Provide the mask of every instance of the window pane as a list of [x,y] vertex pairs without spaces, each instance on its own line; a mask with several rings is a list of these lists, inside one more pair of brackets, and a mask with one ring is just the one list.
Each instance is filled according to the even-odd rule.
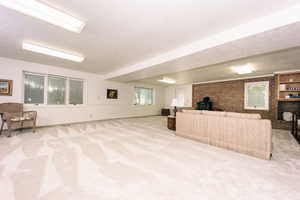
[[44,76],[38,75],[28,74],[24,74],[24,103],[27,104],[43,104],[44,102]]
[[153,90],[151,89],[145,89],[147,90],[146,97],[146,104],[150,105],[153,104]]
[[135,99],[134,104],[139,104],[139,98],[140,100],[139,93],[139,88],[135,88]]
[[185,88],[177,88],[176,90],[176,94],[177,106],[180,107],[184,107],[185,105]]
[[58,105],[65,104],[66,94],[66,79],[61,77],[49,76],[48,79],[48,104],[53,105]]
[[70,80],[69,83],[70,87],[69,96],[69,103],[72,104],[83,104],[83,81],[79,80]]
[[268,98],[269,92],[269,82],[255,82],[253,83],[246,83],[245,91],[246,93],[245,98],[246,96],[246,108],[249,109],[263,109],[265,110],[269,108],[269,96]]
[[147,88],[135,88],[135,104],[145,105],[149,105],[153,104],[153,89]]
[[265,87],[267,86],[263,85],[255,85],[248,87],[248,106],[251,107],[255,107],[264,108],[265,106]]

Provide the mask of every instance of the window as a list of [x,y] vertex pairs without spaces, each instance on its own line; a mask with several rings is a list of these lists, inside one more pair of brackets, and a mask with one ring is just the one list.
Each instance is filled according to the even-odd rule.
[[59,105],[66,104],[66,78],[53,76],[48,76],[48,102],[46,102],[50,105]]
[[83,85],[84,85],[82,80],[80,80],[70,79],[69,84],[70,91],[69,94],[69,103],[72,104],[76,105],[77,104],[83,104]]
[[137,105],[152,105],[154,103],[153,98],[153,89],[149,88],[145,88],[135,87],[135,100],[134,104]]
[[70,104],[74,105],[83,104],[84,102],[84,82],[83,80],[57,76],[51,75],[42,75],[25,72],[24,75],[24,104],[37,104],[60,105],[66,105]]
[[185,88],[175,88],[175,97],[177,101],[177,106],[180,107],[184,107],[185,105],[185,92],[186,94]]
[[262,82],[253,82],[245,83],[245,109],[262,110],[269,110],[269,81],[264,81]]
[[24,103],[27,104],[44,104],[44,90],[45,80],[44,82],[45,77],[41,75],[38,75],[26,73],[24,76]]

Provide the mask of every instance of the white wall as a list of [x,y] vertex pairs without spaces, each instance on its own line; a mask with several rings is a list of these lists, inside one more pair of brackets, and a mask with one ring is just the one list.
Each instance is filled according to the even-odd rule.
[[165,107],[170,107],[171,104],[173,99],[176,98],[178,102],[180,98],[184,98],[184,107],[192,107],[192,84],[185,84],[187,85],[170,86],[165,88],[165,98],[164,103],[165,101]]
[[[4,96],[0,96],[0,103],[7,102],[14,102],[23,103],[23,71],[47,74],[53,74],[57,75],[83,79],[86,80],[86,88],[87,92],[86,99],[86,105],[79,105],[75,106],[71,105],[65,106],[61,105],[53,106],[42,105],[36,106],[25,106],[25,110],[34,110],[38,111],[38,125],[40,126],[70,123],[98,120],[129,117],[156,115],[160,113],[160,109],[164,106],[164,88],[150,85],[142,85],[137,83],[128,84],[108,81],[104,81],[100,75],[70,70],[62,68],[38,64],[4,58],[0,58],[0,79],[6,79],[13,80],[13,95],[8,97]],[[155,89],[155,105],[141,106],[133,105],[133,98],[134,86],[150,87]],[[114,89],[118,89],[119,95],[119,100],[106,100],[106,88]]]

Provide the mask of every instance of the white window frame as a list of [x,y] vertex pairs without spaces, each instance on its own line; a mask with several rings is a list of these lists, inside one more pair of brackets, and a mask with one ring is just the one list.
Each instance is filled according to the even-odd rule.
[[[66,96],[68,104],[71,105],[78,106],[87,104],[86,103],[86,84],[85,80],[77,78],[68,78],[67,83],[67,98]],[[83,84],[83,103],[81,104],[70,104],[70,80],[77,81],[81,81]]]
[[[70,77],[63,76],[51,74],[35,73],[33,72],[23,71],[22,78],[23,78],[22,85],[22,96],[23,102],[25,105],[32,106],[41,106],[54,107],[73,106],[82,106],[86,105],[87,99],[87,81],[83,79]],[[25,80],[24,76],[25,74],[29,74],[33,75],[42,76],[44,77],[44,103],[42,104],[25,104],[25,98],[24,100],[25,93],[24,95],[25,89]],[[48,77],[50,76],[64,78],[66,79],[66,91],[65,104],[60,104],[56,105],[48,104]],[[82,81],[83,83],[83,104],[70,104],[69,101],[69,88],[70,90],[69,80],[73,80]]]
[[133,97],[135,98],[135,89],[138,88],[147,89],[151,89],[152,91],[152,104],[141,104],[135,103],[135,99],[134,100],[134,105],[137,106],[150,106],[155,105],[156,101],[155,103],[156,95],[155,97],[156,93],[154,88],[146,87],[134,86],[133,89]]
[[[269,98],[270,90],[270,85],[269,81],[261,81],[259,82],[247,82],[245,83],[244,92],[244,109],[249,110],[263,110],[268,111],[270,106]],[[250,86],[254,86],[256,85],[264,85],[265,87],[265,106],[264,108],[253,106],[249,106],[248,103],[248,98],[249,96],[248,91],[248,87]]]
[[[48,74],[46,80],[47,78],[47,86],[46,90],[47,92],[46,94],[47,100],[46,104],[50,106],[58,106],[69,105],[69,101],[68,97],[69,93],[69,78],[64,76],[60,76],[56,75]],[[64,104],[49,104],[48,101],[48,91],[49,77],[58,78],[65,79],[66,83],[65,94]]]
[[[46,93],[48,84],[47,82],[48,80],[47,75],[39,73],[35,73],[31,72],[23,71],[22,76],[23,81],[22,82],[22,100],[25,105],[31,105],[34,106],[42,105],[46,105],[45,102],[47,102],[47,95]],[[25,97],[24,99],[25,95],[25,74],[33,75],[38,76],[44,77],[44,102],[41,104],[33,104],[35,103],[29,104],[27,103],[25,104]]]

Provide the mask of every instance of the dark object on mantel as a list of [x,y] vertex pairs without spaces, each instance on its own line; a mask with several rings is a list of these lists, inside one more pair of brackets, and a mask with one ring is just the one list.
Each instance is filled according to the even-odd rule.
[[197,110],[213,110],[212,107],[213,107],[213,103],[210,101],[210,97],[204,97],[203,100],[198,102],[197,105]]
[[300,94],[299,92],[297,96],[296,96],[293,94],[289,94],[289,97],[292,98],[300,98]]

